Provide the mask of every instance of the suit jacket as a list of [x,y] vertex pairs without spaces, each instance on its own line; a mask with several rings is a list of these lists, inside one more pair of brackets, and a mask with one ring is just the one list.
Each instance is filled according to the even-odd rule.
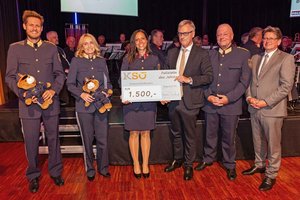
[[[19,98],[19,114],[20,118],[37,118],[41,117],[42,113],[47,116],[58,115],[60,111],[60,108],[58,96],[59,93],[62,88],[65,81],[65,74],[63,71],[56,46],[49,42],[39,41],[36,48],[31,42],[25,40],[10,45],[8,52],[7,60],[6,81],[8,86]],[[55,90],[55,95],[53,98],[53,103],[47,110],[42,110],[37,104],[33,104],[29,106],[25,104],[23,96],[24,90],[18,88],[17,85],[18,76],[17,73],[28,74],[35,77],[38,82],[51,82],[51,89]]]
[[[252,58],[252,80],[246,94],[247,97],[252,97],[263,100],[269,105],[261,109],[260,110],[264,116],[273,117],[283,117],[287,115],[287,94],[291,91],[294,81],[295,71],[295,67],[294,60],[293,56],[284,52],[280,50],[276,50],[265,66],[262,69],[259,76],[257,75],[258,71],[263,55],[254,55]],[[254,113],[258,111],[258,110],[249,105],[248,109],[250,113]]]
[[250,51],[252,57],[254,55],[263,53],[263,49],[256,46],[256,45],[250,38],[242,47]]
[[[204,91],[203,93],[204,86],[208,85],[212,82],[213,78],[213,73],[211,63],[209,57],[208,52],[200,47],[193,45],[187,61],[183,75],[187,77],[191,77],[193,81],[192,85],[190,84],[183,84],[183,102],[187,109],[194,109],[202,107],[204,104]],[[176,65],[178,56],[180,52],[180,48],[173,48],[168,51],[167,61],[165,68],[170,69],[176,69]]]
[[[220,54],[218,49],[214,49],[209,51],[209,53],[213,68],[213,73],[214,77],[213,81],[205,91],[205,96],[206,102],[203,110],[208,113],[217,113],[225,115],[238,115],[242,114],[242,97],[249,85],[251,78],[251,69],[249,68],[248,61],[250,57],[249,51],[243,48],[237,47],[232,47],[224,54]],[[216,106],[211,103],[207,101],[208,96],[219,94],[226,95],[229,101],[229,103],[223,106]]]

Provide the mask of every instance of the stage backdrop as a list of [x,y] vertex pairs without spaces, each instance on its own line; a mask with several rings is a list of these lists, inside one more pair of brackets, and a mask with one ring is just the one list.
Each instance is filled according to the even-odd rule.
[[[253,0],[249,1],[243,0],[193,0],[186,1],[178,0],[153,0],[149,1],[143,0],[138,0],[138,17],[94,14],[78,14],[78,23],[89,24],[89,32],[95,35],[104,34],[109,42],[117,41],[120,33],[123,32],[129,37],[133,31],[140,28],[144,29],[149,33],[152,29],[157,28],[165,30],[165,39],[169,40],[176,34],[178,22],[183,19],[190,19],[194,21],[197,27],[196,34],[201,36],[206,32],[209,36],[211,41],[215,43],[215,31],[218,24],[226,22],[232,25],[235,33],[235,41],[239,42],[241,34],[250,30],[251,27],[256,26],[266,27],[267,25],[271,25],[280,27],[284,34],[292,36],[299,31],[300,23],[299,18],[289,18],[291,1],[289,0]],[[10,43],[23,39],[25,35],[20,22],[23,11],[27,9],[35,10],[42,14],[45,18],[43,37],[44,39],[46,31],[56,30],[60,37],[60,45],[65,47],[64,32],[65,23],[74,23],[74,15],[71,13],[60,13],[60,0],[43,1],[39,0],[0,0],[0,65],[1,73],[4,73],[6,66],[6,56],[8,47]],[[7,88],[4,89],[6,98],[13,98],[12,94],[7,92]]]

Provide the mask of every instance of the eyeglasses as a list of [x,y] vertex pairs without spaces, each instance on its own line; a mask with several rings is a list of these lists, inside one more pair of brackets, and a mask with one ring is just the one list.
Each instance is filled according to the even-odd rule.
[[189,32],[177,32],[177,33],[179,37],[182,36],[187,36],[191,33],[193,32],[193,30]]
[[278,39],[279,38],[263,38],[263,41],[274,41]]

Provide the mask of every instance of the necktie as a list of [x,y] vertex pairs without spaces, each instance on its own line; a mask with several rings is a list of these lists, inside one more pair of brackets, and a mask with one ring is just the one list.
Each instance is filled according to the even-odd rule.
[[179,71],[179,75],[183,75],[183,74],[185,67],[185,54],[187,50],[186,49],[182,49],[182,54],[180,64]]
[[258,74],[259,76],[261,72],[265,65],[267,64],[269,56],[268,54],[265,54],[263,63],[260,68],[258,72]]

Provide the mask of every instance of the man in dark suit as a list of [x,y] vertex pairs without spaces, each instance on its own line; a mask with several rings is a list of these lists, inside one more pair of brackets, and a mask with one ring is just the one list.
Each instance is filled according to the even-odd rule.
[[265,173],[265,177],[260,186],[259,185],[259,190],[264,191],[272,189],[277,177],[281,162],[281,131],[283,123],[283,119],[287,114],[287,95],[291,90],[294,82],[295,70],[294,60],[293,56],[278,49],[281,42],[282,34],[279,28],[269,26],[263,30],[263,44],[265,51],[263,54],[252,56],[252,80],[246,94],[247,101],[249,105],[248,109],[251,115],[251,122],[253,139],[255,154],[255,161],[253,166],[249,169],[243,171],[243,175],[252,175],[256,173]]
[[182,87],[182,99],[179,101],[172,101],[169,106],[169,112],[171,123],[171,131],[173,135],[174,161],[165,168],[165,172],[170,172],[178,168],[184,163],[184,180],[191,180],[193,176],[193,170],[192,166],[196,156],[196,146],[195,142],[196,128],[196,122],[200,109],[204,104],[204,100],[203,87],[211,83],[213,78],[211,65],[207,51],[206,51],[201,48],[194,45],[192,40],[195,35],[195,26],[193,22],[189,20],[183,20],[178,25],[178,32],[179,40],[181,44],[181,48],[173,48],[168,51],[167,62],[167,68],[172,69],[177,69],[179,72],[179,76],[175,79],[180,82]]
[[222,164],[226,169],[228,180],[234,180],[237,176],[235,168],[236,167],[235,160],[236,153],[235,142],[236,129],[238,122],[238,116],[242,114],[242,97],[249,85],[251,77],[251,71],[248,65],[250,54],[248,50],[238,47],[234,47],[232,43],[234,35],[232,28],[229,24],[220,24],[217,29],[216,35],[219,48],[215,49],[209,51],[210,59],[212,63],[214,79],[212,83],[205,91],[205,97],[206,101],[203,109],[205,112],[206,134],[206,138],[204,146],[204,151],[203,162],[200,162],[195,168],[195,170],[202,170],[211,165],[215,161],[217,153],[218,136],[219,128],[221,133],[221,147],[223,155]]
[[155,29],[151,31],[151,39],[150,48],[153,54],[157,56],[158,56],[160,65],[162,68],[165,64],[166,60],[166,51],[162,49],[164,40],[164,36],[163,31],[158,29]]
[[249,39],[242,47],[250,51],[251,55],[252,56],[256,54],[259,54],[263,52],[263,50],[261,46],[262,38],[262,33],[263,29],[259,27],[253,27],[249,32]]
[[[59,44],[59,39],[58,35],[56,31],[50,31],[46,33],[46,36],[47,40],[57,46],[57,49],[59,54],[63,69],[67,77],[69,70],[70,66],[70,62],[67,59],[65,51],[60,47],[58,46]],[[67,87],[64,83],[64,85],[60,93],[59,98],[60,96],[61,105],[64,106],[68,104],[69,102],[69,97],[70,95],[68,91],[67,92]]]
[[[24,11],[23,18],[23,27],[28,37],[24,40],[10,45],[8,52],[6,76],[6,82],[8,86],[19,98],[19,116],[21,120],[22,130],[24,138],[26,153],[28,164],[26,175],[29,181],[29,190],[34,193],[38,191],[39,185],[39,179],[41,172],[38,166],[38,152],[40,129],[40,123],[42,118],[46,131],[49,151],[49,156],[48,167],[50,175],[56,185],[60,186],[65,183],[61,176],[63,166],[62,162],[58,132],[59,115],[60,111],[58,95],[65,81],[65,77],[59,57],[56,46],[51,43],[42,41],[40,37],[43,27],[44,18],[34,11]],[[29,106],[25,105],[25,98],[26,91],[22,90],[17,87],[18,73],[31,75],[35,78],[37,82],[51,82],[51,88],[46,90],[41,97],[46,101],[52,98],[53,102],[48,109],[44,110],[36,103]],[[37,97],[32,97],[33,102],[37,101]]]

